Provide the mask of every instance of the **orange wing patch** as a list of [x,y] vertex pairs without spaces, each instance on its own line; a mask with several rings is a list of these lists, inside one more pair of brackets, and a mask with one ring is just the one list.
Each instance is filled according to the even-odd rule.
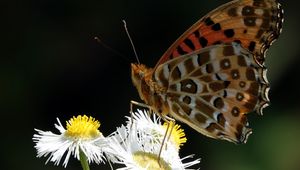
[[263,65],[264,62],[265,52],[269,47],[273,41],[277,39],[282,29],[283,15],[283,11],[280,4],[275,0],[235,0],[217,8],[202,18],[189,29],[166,51],[157,64],[156,67],[170,59],[189,53],[207,46],[223,43],[234,42],[240,43],[245,48],[254,54],[257,61]]

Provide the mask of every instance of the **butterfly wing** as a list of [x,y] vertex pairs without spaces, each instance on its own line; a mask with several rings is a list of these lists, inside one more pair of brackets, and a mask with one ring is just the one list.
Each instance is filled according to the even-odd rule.
[[251,131],[248,127],[248,123],[245,114],[254,110],[260,110],[266,105],[268,100],[266,94],[268,90],[268,85],[265,81],[264,74],[266,70],[256,61],[252,53],[242,47],[237,43],[230,43],[210,46],[186,55],[180,56],[162,64],[156,69],[154,79],[160,86],[167,87],[166,98],[170,111],[170,115],[176,119],[185,123],[201,133],[213,138],[229,140],[238,143],[246,142],[247,138]]
[[198,21],[181,36],[174,43],[163,55],[160,59],[155,68],[156,68],[161,64],[171,59],[211,45],[229,42],[236,42],[241,43],[242,47],[246,48],[255,55],[255,58],[262,66],[264,62],[265,53],[273,41],[277,39],[281,31],[283,19],[283,11],[280,4],[275,0],[236,0],[223,5],[209,13]]

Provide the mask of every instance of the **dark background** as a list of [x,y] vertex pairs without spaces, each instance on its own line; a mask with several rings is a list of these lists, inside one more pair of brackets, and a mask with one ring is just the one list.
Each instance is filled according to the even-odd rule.
[[[83,114],[91,115],[102,122],[101,130],[106,136],[114,131],[116,127],[125,122],[124,116],[129,114],[129,100],[140,100],[136,90],[132,85],[130,75],[130,62],[136,62],[128,39],[125,33],[121,20],[126,19],[131,34],[141,61],[147,65],[153,67],[163,53],[173,41],[202,16],[229,0],[194,0],[188,1],[170,0],[160,1],[156,0],[148,1],[129,0],[125,1],[107,0],[80,1],[76,0],[37,0],[35,1],[17,1],[1,2],[2,53],[0,57],[0,105],[2,114],[1,119],[1,169],[64,169],[60,166],[56,167],[51,163],[44,165],[46,158],[36,158],[36,152],[32,138],[35,128],[54,131],[54,124],[58,116],[63,122],[74,115]],[[181,155],[185,156],[193,153],[202,158],[201,170],[300,170],[300,133],[299,98],[300,94],[299,85],[300,72],[299,19],[299,2],[291,0],[287,1],[281,0],[285,13],[285,21],[282,34],[277,42],[272,45],[267,54],[268,77],[271,83],[270,97],[271,101],[271,106],[264,110],[264,117],[249,113],[250,124],[254,131],[250,137],[247,144],[239,145],[207,138],[188,127],[184,125],[188,141],[181,151]],[[103,47],[92,38],[97,35],[114,49],[122,53],[126,57],[121,57]],[[67,169],[81,169],[79,162],[71,158]],[[107,165],[92,166],[92,169],[109,169]]]

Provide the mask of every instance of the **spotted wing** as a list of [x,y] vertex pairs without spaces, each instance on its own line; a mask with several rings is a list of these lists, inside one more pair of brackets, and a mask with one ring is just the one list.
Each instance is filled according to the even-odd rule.
[[192,53],[175,58],[159,66],[155,72],[155,80],[161,86],[168,87],[166,97],[169,107],[171,116],[178,120],[187,124],[199,132],[212,138],[223,139],[238,143],[246,142],[247,136],[252,132],[248,127],[248,123],[245,114],[254,110],[260,110],[267,105],[268,101],[267,95],[268,85],[264,77],[266,69],[259,65],[252,54],[247,50],[243,48],[237,43],[214,45]]
[[212,45],[227,42],[236,42],[241,43],[242,47],[246,48],[253,53],[257,61],[262,65],[264,64],[265,53],[273,41],[277,39],[281,31],[283,19],[283,11],[280,4],[275,0],[234,0],[234,1],[227,3],[212,11],[198,21],[180,37],[173,44],[163,55],[155,67],[156,68],[161,64],[171,59],[197,50]]

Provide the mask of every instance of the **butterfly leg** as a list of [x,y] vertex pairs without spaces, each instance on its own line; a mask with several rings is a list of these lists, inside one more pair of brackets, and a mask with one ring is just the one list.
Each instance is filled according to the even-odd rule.
[[151,107],[149,105],[135,101],[131,100],[130,103],[130,112],[133,112],[133,106],[135,105],[141,107],[146,108],[150,110],[151,110]]
[[132,129],[133,123],[133,106],[136,105],[136,106],[145,108],[149,109],[150,114],[152,114],[152,110],[150,106],[146,104],[131,100],[130,103],[130,115],[132,124],[130,126],[130,131]]
[[167,116],[162,116],[162,118],[167,124],[168,122],[168,127],[170,123],[171,125],[171,129],[169,134],[167,140],[168,141],[171,135],[171,133],[175,125],[175,119],[172,118]]
[[[150,110],[150,106],[146,105],[146,104],[131,100],[130,103],[130,118],[131,122],[129,131],[130,130],[131,131],[133,128],[134,121],[133,120],[133,106],[135,105],[140,107],[147,108]],[[127,139],[131,137],[129,135],[132,133],[131,132],[126,136],[126,140]],[[120,142],[122,143],[125,141]]]
[[134,104],[135,105],[139,107],[147,108],[149,111],[151,115],[153,112],[152,108],[148,105],[146,104],[131,100],[130,103],[130,113],[132,118],[133,108]]
[[162,118],[167,124],[167,129],[164,135],[162,142],[162,144],[159,151],[158,158],[158,163],[160,166],[160,159],[163,147],[164,147],[165,143],[169,140],[172,133],[172,131],[175,125],[175,119],[172,118],[167,116],[162,116]]

